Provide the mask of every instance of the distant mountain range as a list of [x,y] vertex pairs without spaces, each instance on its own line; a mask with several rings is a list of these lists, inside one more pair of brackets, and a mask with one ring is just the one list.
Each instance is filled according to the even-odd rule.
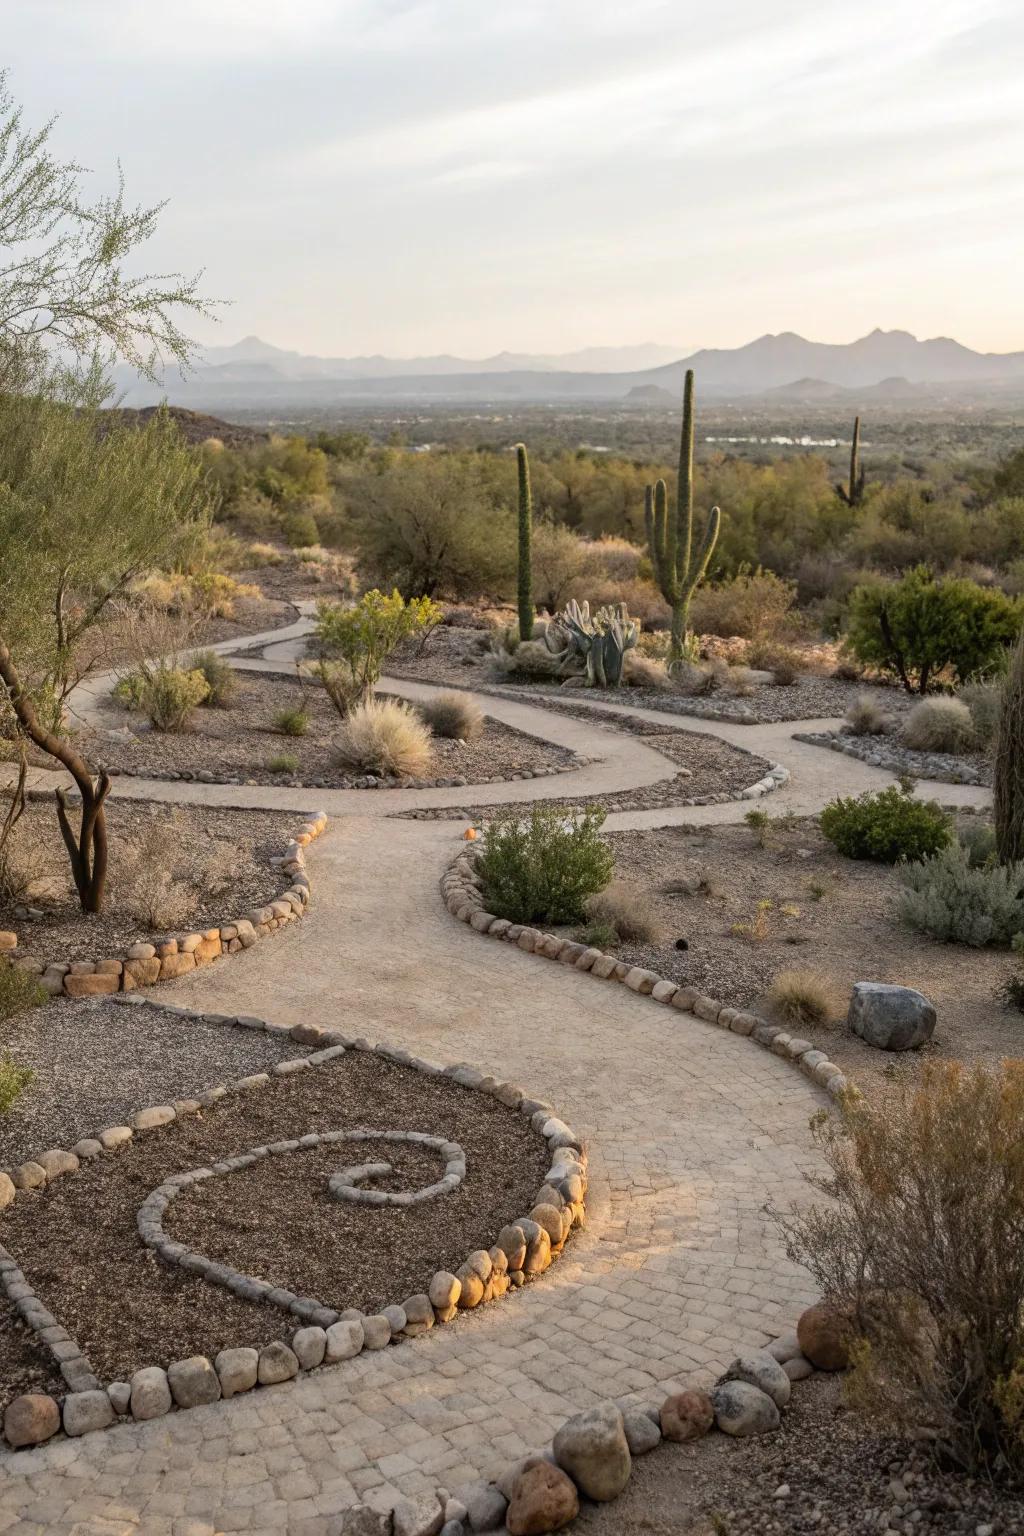
[[379,401],[439,403],[614,402],[633,406],[673,404],[681,396],[684,371],[693,367],[702,399],[813,402],[872,400],[970,400],[1024,393],[1024,352],[978,353],[947,337],[920,341],[908,332],[875,330],[850,344],[817,344],[791,332],[765,336],[735,349],[701,349],[681,358],[677,349],[651,344],[636,347],[594,348],[563,355],[502,354],[475,362],[446,355],[399,360],[381,357],[323,358],[279,349],[251,336],[231,346],[207,348],[193,374],[168,376],[159,389],[126,372],[117,380],[127,405],[148,405],[165,396],[173,403],[201,410],[229,410],[233,406],[285,408]]

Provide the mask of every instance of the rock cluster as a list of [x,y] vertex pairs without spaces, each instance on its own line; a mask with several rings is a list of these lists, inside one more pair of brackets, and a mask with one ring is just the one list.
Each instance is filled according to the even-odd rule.
[[804,732],[795,734],[793,739],[833,750],[873,766],[888,770],[897,776],[908,775],[914,778],[975,785],[991,783],[991,772],[983,763],[953,755],[912,750],[898,743],[875,736],[864,738],[845,732]]
[[266,936],[303,915],[310,900],[310,884],[305,868],[304,849],[323,832],[328,820],[324,811],[314,813],[298,830],[280,855],[270,858],[271,866],[289,881],[277,897],[265,905],[209,929],[131,945],[123,956],[90,961],[47,962],[19,950],[15,933],[0,933],[0,950],[9,954],[11,965],[35,976],[50,995],[64,995],[77,998],[130,992],[179,977],[207,965],[225,955],[249,948]]

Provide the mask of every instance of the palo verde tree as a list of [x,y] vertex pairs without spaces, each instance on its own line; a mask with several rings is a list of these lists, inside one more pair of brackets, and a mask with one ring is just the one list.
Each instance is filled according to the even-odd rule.
[[72,777],[82,799],[77,831],[66,791],[56,790],[58,819],[83,911],[98,912],[103,904],[108,858],[104,803],[111,785],[108,775],[88,761],[62,729],[63,701],[84,674],[83,643],[148,568],[169,561],[207,512],[207,493],[199,456],[185,444],[173,422],[159,412],[140,430],[97,413],[33,395],[0,394],[0,730],[32,743],[60,763]]
[[846,505],[852,508],[858,506],[863,502],[865,489],[865,471],[860,462],[860,432],[861,422],[859,415],[855,418],[851,446],[849,481],[847,488],[838,483],[835,488],[838,496]]
[[518,487],[518,563],[517,600],[519,635],[521,640],[527,641],[532,638],[534,623],[534,610],[532,592],[532,535],[533,509],[528,456],[526,446],[520,443],[516,448]]
[[721,515],[718,506],[711,507],[699,545],[694,540],[694,372],[687,369],[685,376],[677,490],[672,513],[668,511],[667,487],[662,479],[645,492],[645,521],[652,563],[659,589],[672,610],[669,663],[677,662],[684,657],[690,604],[695,590],[704,578],[718,537]]

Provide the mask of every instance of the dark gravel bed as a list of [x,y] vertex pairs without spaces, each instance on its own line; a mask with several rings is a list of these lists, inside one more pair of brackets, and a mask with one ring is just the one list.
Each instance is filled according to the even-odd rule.
[[823,733],[796,733],[795,739],[836,751],[900,775],[907,775],[913,778],[952,783],[963,783],[991,786],[993,779],[993,766],[991,757],[983,753],[971,753],[959,755],[915,750],[905,746],[897,735],[859,736],[843,731]]
[[[458,1141],[467,1153],[467,1177],[452,1194],[412,1207],[371,1207],[336,1201],[327,1191],[325,1172],[370,1158],[393,1163],[401,1180],[423,1172],[403,1150],[385,1142],[337,1148],[334,1161],[301,1152],[273,1159],[280,1168],[229,1174],[192,1187],[178,1196],[167,1216],[169,1230],[189,1232],[211,1258],[244,1259],[246,1271],[293,1289],[307,1289],[338,1311],[350,1306],[372,1311],[425,1289],[437,1269],[457,1270],[471,1251],[492,1245],[502,1226],[531,1208],[551,1161],[546,1144],[522,1116],[481,1094],[365,1053],[351,1050],[327,1065],[218,1102],[212,1108],[136,1138],[122,1150],[15,1202],[3,1217],[4,1239],[36,1291],[82,1347],[103,1380],[126,1377],[136,1368],[233,1346],[260,1346],[288,1334],[295,1321],[277,1307],[249,1302],[155,1258],[137,1237],[136,1212],[146,1196],[170,1174],[198,1167],[273,1140],[344,1127],[420,1130]],[[10,1366],[0,1359],[0,1380],[11,1390]]]
[[946,1536],[1017,1536],[1024,1531],[1024,1501],[1013,1493],[933,1466],[917,1449],[881,1435],[843,1404],[840,1381],[820,1376],[795,1388],[778,1433],[745,1440],[715,1434],[688,1445],[663,1444],[636,1463],[624,1494],[611,1505],[588,1505],[570,1530],[589,1536],[835,1536],[909,1536],[913,1533]]
[[[341,769],[335,762],[335,741],[342,723],[321,686],[274,673],[237,672],[237,687],[228,708],[199,708],[193,713],[188,729],[175,734],[147,730],[140,714],[123,711],[112,702],[103,711],[103,729],[87,732],[83,744],[92,757],[116,773],[251,784],[348,788],[365,786],[365,775]],[[493,782],[574,763],[574,754],[488,718],[478,738],[465,743],[435,736],[432,766],[415,778],[377,780],[377,786],[403,785],[415,788],[441,780],[468,783]],[[284,735],[276,722],[283,711],[304,711],[308,722],[305,735]]]
[[63,1397],[66,1386],[55,1360],[19,1316],[4,1291],[0,1288],[0,1417],[10,1400],[20,1392],[42,1392]]
[[[111,798],[106,802],[110,859],[107,903],[100,914],[83,914],[78,903],[50,797],[31,801],[16,829],[13,852],[30,877],[27,893],[19,902],[0,903],[0,928],[17,932],[19,951],[46,962],[114,957],[137,940],[151,941],[154,934],[201,929],[222,923],[272,899],[284,883],[268,861],[281,852],[302,821],[301,814],[198,806],[166,806]],[[152,929],[143,911],[147,898],[157,894],[160,921]],[[172,888],[160,893],[160,871],[169,871]],[[139,848],[147,854],[137,868],[134,855]]]
[[178,1018],[158,1008],[121,1006],[103,997],[83,1000],[57,999],[5,1023],[1,1047],[17,1064],[31,1068],[35,1077],[0,1122],[0,1166],[10,1166],[54,1146],[66,1147],[146,1106],[191,1097],[224,1081],[264,1069],[280,1059],[304,1053],[299,1046],[259,1031]]

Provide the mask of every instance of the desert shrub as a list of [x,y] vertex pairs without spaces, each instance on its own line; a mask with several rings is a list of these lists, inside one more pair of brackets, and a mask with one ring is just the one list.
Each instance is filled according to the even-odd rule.
[[417,713],[408,704],[392,699],[369,699],[351,709],[335,741],[337,763],[346,770],[385,776],[418,777],[426,774],[432,763],[432,749],[429,731]]
[[237,674],[229,662],[217,652],[208,649],[195,654],[191,659],[191,668],[201,673],[207,684],[207,695],[201,702],[212,707],[228,708],[237,688]]
[[829,1170],[809,1177],[828,1201],[781,1219],[790,1258],[808,1268],[827,1300],[849,1316],[854,1337],[849,1395],[886,1430],[907,1435],[968,1471],[1018,1478],[1024,1471],[1024,1157],[1024,1062],[1009,1061],[996,1068],[926,1060],[917,1084],[880,1099],[847,1099],[838,1118],[821,1116],[813,1132]]
[[589,947],[605,951],[615,948],[621,943],[620,935],[612,923],[601,921],[586,923],[577,933],[578,941]]
[[590,546],[568,527],[545,520],[538,520],[533,528],[531,544],[531,562],[534,599],[538,605],[552,612],[560,610],[571,596],[581,598],[586,595],[587,584],[598,569]]
[[317,670],[332,703],[343,716],[357,703],[366,700],[376,686],[384,663],[401,642],[418,636],[423,641],[442,620],[442,609],[428,598],[404,599],[396,588],[389,596],[374,588],[365,594],[356,605],[348,606],[323,601],[318,603],[315,641],[320,653]]
[[178,732],[184,729],[194,709],[205,701],[209,692],[209,686],[202,672],[197,669],[188,670],[176,666],[159,664],[148,671],[142,691],[140,706],[149,719],[154,729],[165,732]]
[[996,681],[971,682],[962,686],[959,696],[970,711],[977,747],[987,751],[993,749],[997,738],[1003,693],[1003,683],[1001,679]]
[[967,855],[968,861],[972,868],[979,868],[996,861],[996,842],[994,828],[991,823],[969,821],[963,823],[958,829],[958,838]]
[[281,734],[291,737],[298,737],[303,736],[308,732],[309,720],[307,712],[302,707],[290,707],[278,711],[273,718],[274,729]]
[[665,629],[670,622],[671,612],[659,590],[652,581],[637,578],[630,580],[593,580],[588,584],[587,593],[593,612],[602,606],[614,606],[623,602],[631,615],[646,629]]
[[773,681],[780,686],[790,686],[798,680],[802,665],[802,660],[798,651],[775,641],[756,639],[747,646],[745,659],[746,664],[751,668],[773,672]]
[[535,681],[552,679],[560,675],[560,664],[558,658],[548,650],[543,641],[532,640],[516,644],[512,650],[499,642],[488,654],[488,669],[496,681]]
[[952,820],[935,801],[917,801],[905,783],[854,798],[837,798],[827,805],[821,815],[821,831],[839,851],[848,857],[892,864],[903,859],[913,861],[930,857],[946,847],[952,836]]
[[938,696],[921,700],[909,713],[902,727],[903,744],[912,749],[927,752],[956,754],[968,751],[976,744],[971,710],[961,700],[950,696]]
[[236,853],[230,841],[219,842],[206,849],[198,844],[181,812],[175,809],[152,818],[133,841],[121,847],[118,867],[117,894],[122,908],[151,931],[178,928],[188,921],[200,896],[205,900],[227,894],[233,887]]
[[654,944],[660,942],[664,932],[652,903],[643,891],[621,880],[612,880],[606,887],[589,897],[585,904],[585,913],[591,927],[605,927],[613,930],[618,941]]
[[937,579],[927,566],[917,566],[896,582],[872,582],[857,588],[851,596],[847,643],[860,661],[898,677],[908,691],[926,692],[930,681],[948,669],[960,682],[992,668],[1015,640],[1021,625],[1021,604],[996,591],[963,579]]
[[902,872],[903,886],[899,900],[899,915],[910,926],[941,941],[962,943],[973,947],[1008,946],[1016,934],[1024,930],[1024,865],[988,863],[978,866],[972,865],[969,850],[956,840],[923,862],[908,864]]
[[434,735],[441,738],[469,741],[477,738],[482,731],[485,718],[483,712],[472,697],[464,693],[448,692],[420,704],[419,712]]
[[786,1024],[800,1029],[825,1024],[836,1012],[836,1001],[833,987],[825,980],[810,970],[791,969],[779,972],[772,980],[767,993],[768,1002],[773,1014]]
[[603,574],[609,581],[622,583],[640,580],[645,567],[650,572],[645,550],[623,538],[612,535],[605,535],[589,546]]
[[704,586],[695,591],[690,610],[690,622],[695,632],[746,638],[781,638],[792,626],[792,613],[797,587],[769,570],[742,568],[731,580],[712,586]]
[[285,554],[274,545],[268,542],[255,541],[248,544],[245,552],[247,564],[255,568],[278,565],[284,562]]
[[297,550],[319,544],[319,530],[316,518],[308,511],[293,510],[283,516],[281,528],[284,539],[291,548]]
[[632,649],[625,654],[623,670],[623,680],[629,686],[648,689],[665,690],[673,687],[672,680],[663,661],[649,657]]
[[112,696],[116,702],[129,711],[142,710],[147,680],[145,674],[140,671],[133,671],[119,677],[112,690]]
[[876,735],[886,733],[892,726],[892,719],[870,694],[860,694],[846,710],[845,721],[850,733],[857,735]]
[[611,877],[614,857],[599,835],[606,814],[601,806],[589,805],[579,815],[537,802],[525,818],[513,808],[499,815],[487,828],[478,864],[488,910],[519,923],[544,922],[554,924],[580,922],[589,898],[605,888]]
[[0,960],[0,1023],[5,1022],[45,1001],[46,994],[36,977],[15,967],[5,960]]
[[6,1114],[31,1080],[34,1074],[29,1068],[19,1066],[7,1056],[0,1057],[0,1116]]
[[299,769],[299,759],[292,753],[279,753],[270,757],[266,763],[267,772],[277,775],[291,775],[297,773]]

